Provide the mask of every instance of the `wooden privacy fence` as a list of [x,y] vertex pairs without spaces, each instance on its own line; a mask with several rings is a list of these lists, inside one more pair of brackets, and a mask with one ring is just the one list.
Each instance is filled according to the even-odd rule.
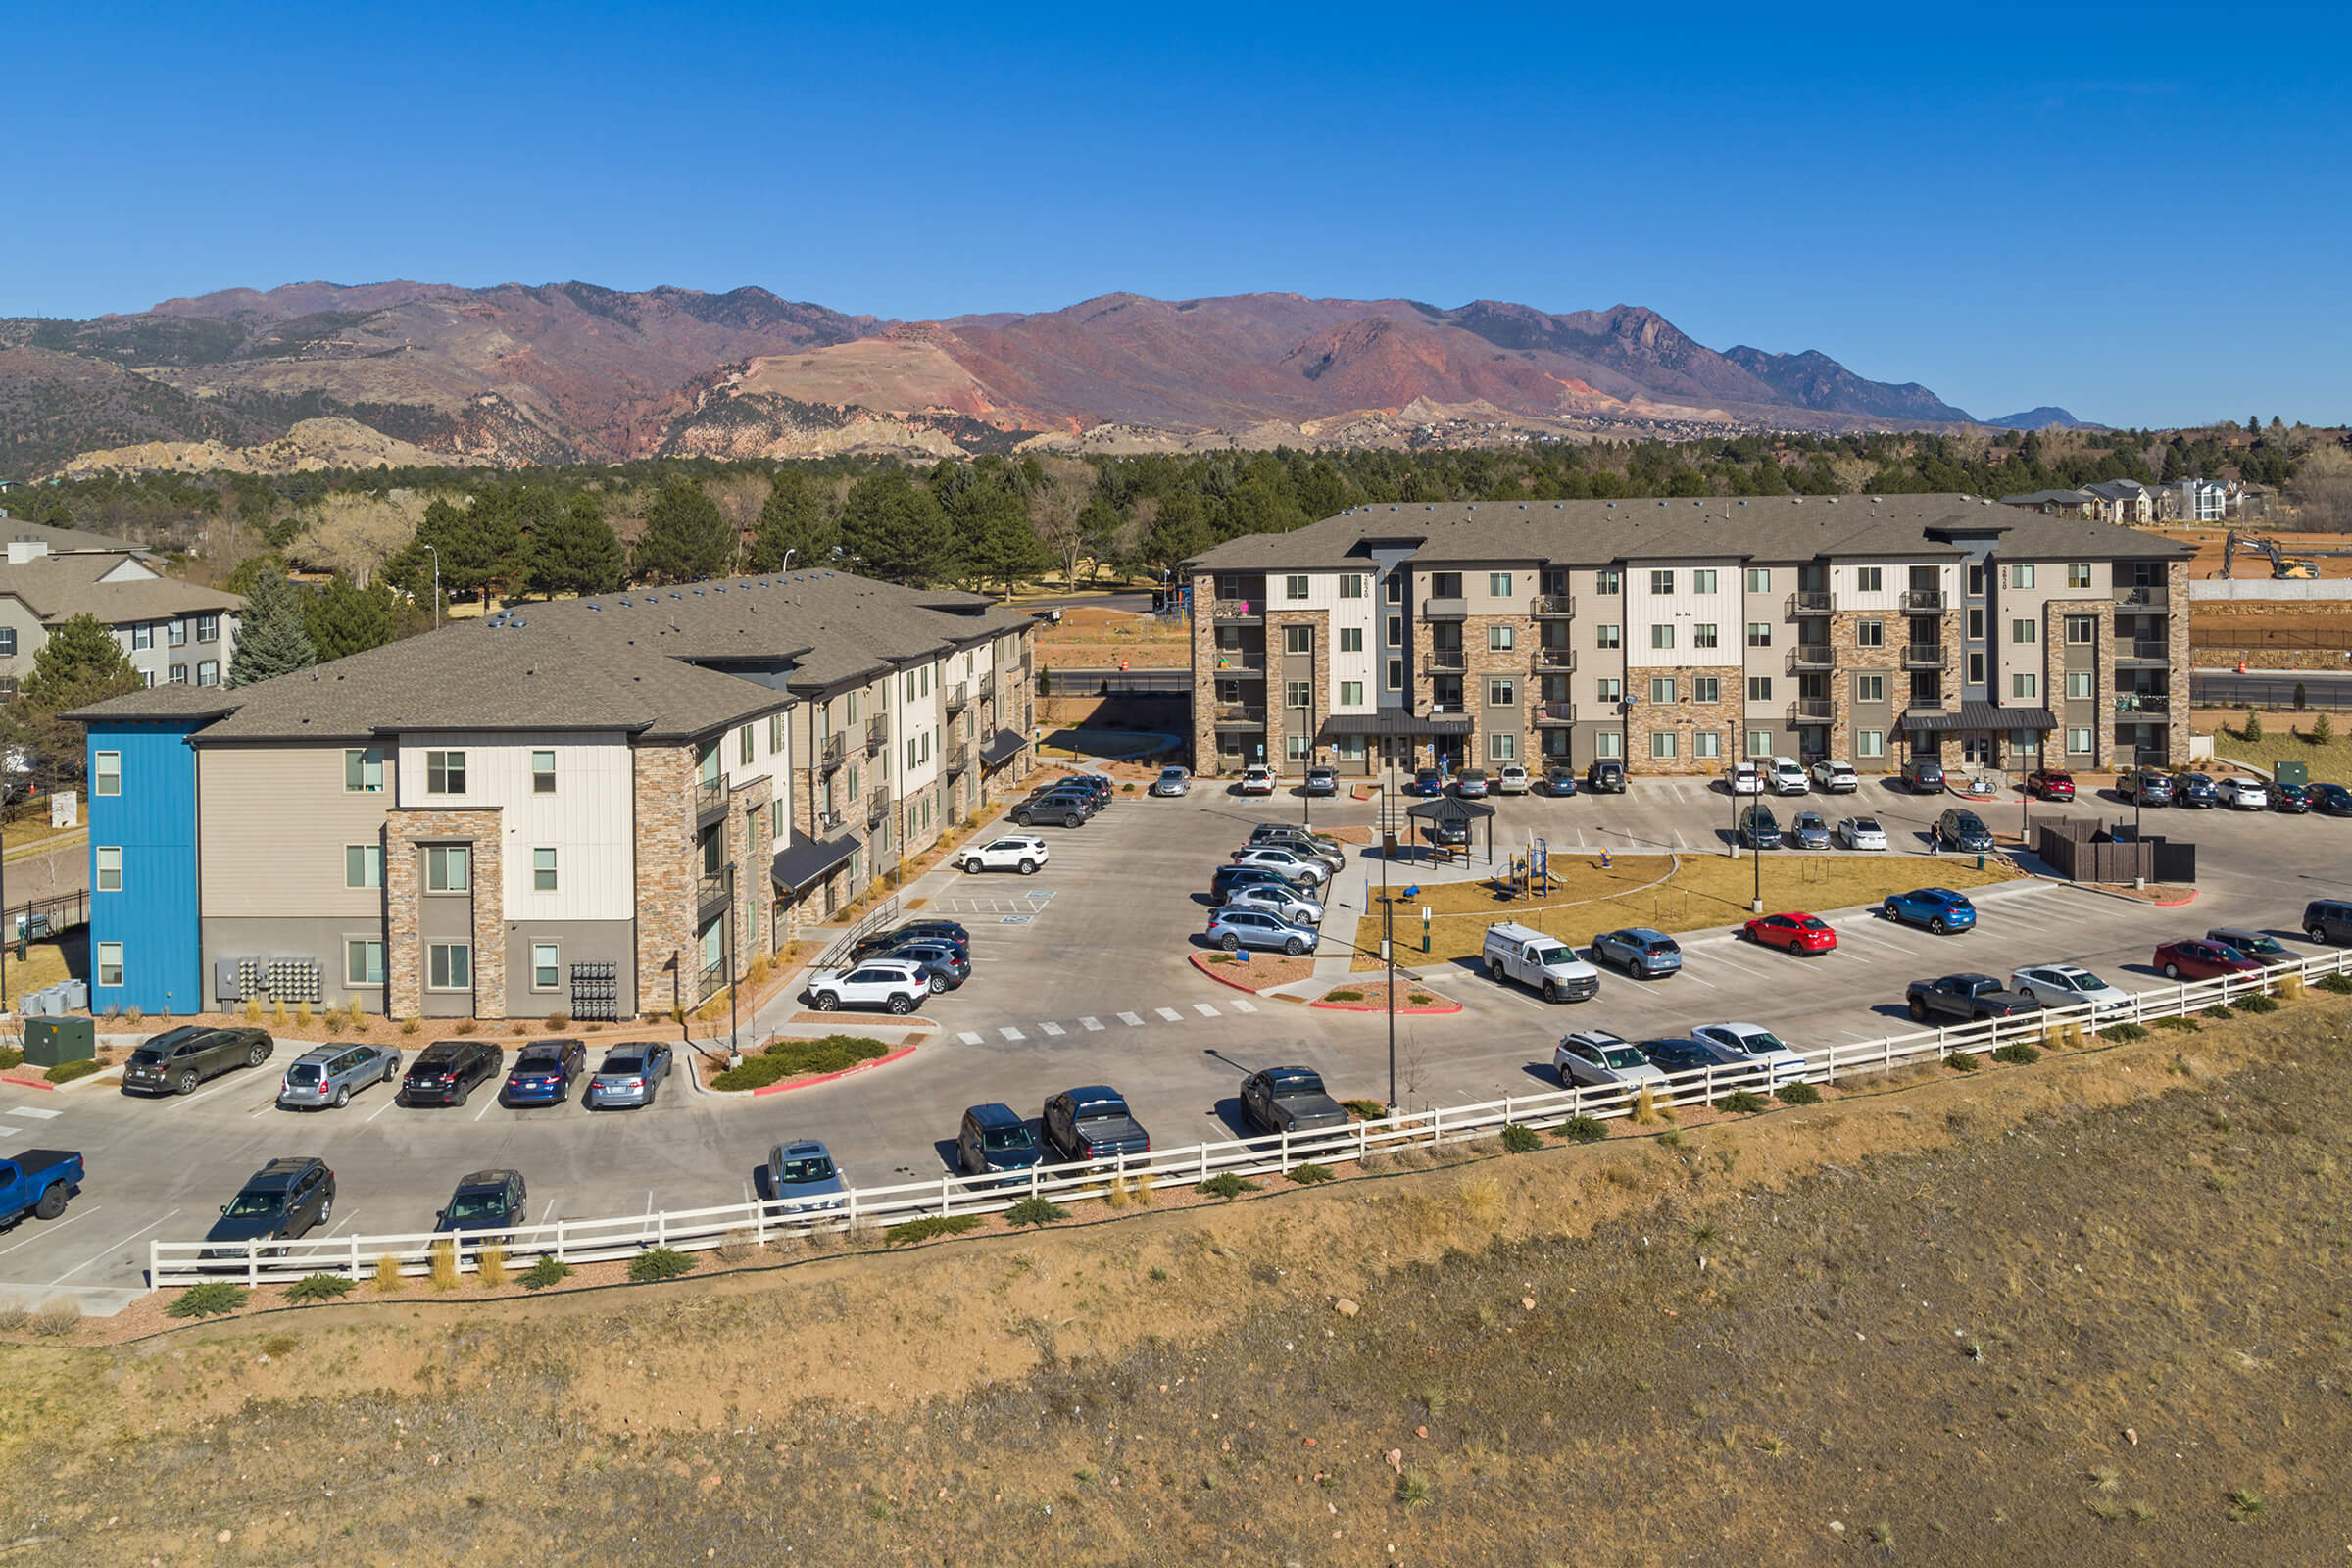
[[[572,1264],[630,1258],[655,1246],[693,1251],[806,1235],[814,1230],[862,1231],[926,1217],[997,1214],[1033,1196],[1062,1203],[1103,1198],[1114,1180],[1196,1184],[1227,1171],[1245,1177],[1284,1175],[1301,1164],[1361,1160],[1366,1154],[1489,1137],[1513,1124],[1544,1130],[1582,1116],[1604,1120],[1630,1116],[1636,1107],[1629,1089],[1611,1086],[1572,1088],[1405,1112],[1304,1135],[1244,1139],[1160,1150],[1089,1167],[1056,1166],[973,1178],[945,1175],[935,1180],[849,1190],[824,1208],[774,1200],[522,1226],[495,1235],[471,1233],[459,1240],[458,1265],[470,1271],[476,1248],[499,1244],[511,1265],[548,1256]],[[1763,1068],[1713,1067],[1671,1075],[1653,1098],[1666,1107],[1701,1106],[1741,1088],[1764,1090],[1798,1081],[1835,1084],[1844,1076],[2040,1041],[2051,1027],[2079,1026],[2088,1034],[2121,1023],[2185,1015],[2275,989],[2285,980],[2315,980],[2352,970],[2352,950],[2284,961],[2253,974],[2159,987],[2117,1004],[2048,1009],[2018,1018],[1925,1030],[1804,1053],[1805,1065],[1768,1081]],[[150,1241],[149,1286],[154,1290],[220,1280],[257,1286],[323,1272],[361,1280],[388,1256],[405,1276],[429,1273],[438,1235],[412,1233],[230,1244]]]

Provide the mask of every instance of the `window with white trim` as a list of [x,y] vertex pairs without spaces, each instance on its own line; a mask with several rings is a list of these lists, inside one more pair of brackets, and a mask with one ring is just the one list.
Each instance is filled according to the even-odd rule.
[[1499,599],[1509,599],[1512,595],[1513,573],[1506,572],[1490,572],[1489,577],[1489,597]]
[[374,889],[383,886],[383,851],[379,844],[356,844],[345,846],[345,884],[348,889]]
[[1719,627],[1717,623],[1694,623],[1691,647],[1695,649],[1715,649],[1719,647]]
[[1772,569],[1765,567],[1750,567],[1745,570],[1746,592],[1758,594],[1765,594],[1771,592],[1772,580]]
[[1881,703],[1886,701],[1886,677],[1882,674],[1862,674],[1855,677],[1854,700],[1859,703]]
[[1339,686],[1339,702],[1342,707],[1357,707],[1364,703],[1363,682],[1342,681]]
[[2071,728],[2067,730],[2067,750],[2070,754],[2081,755],[2088,755],[2093,750],[2092,729],[2086,728]]
[[1338,597],[1342,599],[1360,599],[1365,597],[1365,575],[1360,573],[1342,573],[1339,578]]
[[121,795],[122,754],[118,751],[97,751],[93,754],[92,794],[98,797],[115,797]]
[[533,991],[550,992],[559,989],[561,979],[560,947],[557,943],[536,943],[531,944],[532,980],[531,984]]
[[1516,760],[1516,735],[1509,733],[1497,732],[1489,734],[1488,756],[1490,760],[1499,762]]
[[534,750],[531,754],[532,785],[534,794],[549,795],[557,793],[557,771],[556,753],[552,750]]
[[1617,624],[1598,624],[1595,629],[1596,647],[1603,650],[1614,650],[1622,647],[1622,627]]
[[1712,595],[1718,591],[1719,572],[1715,569],[1709,568],[1694,568],[1691,574],[1691,590],[1694,595]]
[[380,793],[383,788],[384,753],[375,749],[345,751],[345,792],[350,793]]
[[1722,734],[1714,731],[1698,731],[1693,734],[1693,758],[1701,760],[1713,760],[1722,757]]
[[428,845],[424,847],[426,891],[434,893],[465,893],[470,891],[470,848],[466,845]]
[[1517,701],[1515,680],[1507,677],[1489,678],[1487,689],[1487,703],[1492,706],[1515,706]]
[[1488,646],[1490,651],[1498,652],[1509,652],[1515,648],[1515,628],[1507,624],[1491,624],[1488,629]]
[[1310,597],[1310,578],[1303,574],[1294,574],[1285,576],[1285,598],[1294,601],[1304,601]]
[[119,847],[96,847],[93,852],[95,882],[96,890],[104,892],[122,891],[122,850]]
[[1654,760],[1675,760],[1678,756],[1679,737],[1672,731],[1654,731],[1650,738],[1650,757]]
[[1773,628],[1770,622],[1752,622],[1746,624],[1746,644],[1752,648],[1768,648],[1772,646],[1773,638]]
[[2032,645],[2037,642],[2037,625],[2032,618],[2013,618],[2012,627],[2012,639],[2014,644],[2023,645]]
[[2038,684],[2037,677],[2032,673],[2014,672],[2012,676],[2012,699],[2029,700],[2036,699],[2038,693]]
[[1595,735],[1594,757],[1604,759],[1621,759],[1623,755],[1623,735],[1615,731],[1602,731]]
[[2086,700],[2094,697],[2095,683],[2095,673],[2090,671],[2069,671],[2066,675],[2066,695],[2069,699]]
[[558,850],[554,847],[541,846],[533,848],[533,888],[534,892],[551,893],[559,890]]
[[1719,677],[1709,676],[1694,676],[1692,680],[1692,702],[1698,704],[1713,704],[1721,701],[1721,682]]
[[2069,564],[2066,567],[2066,584],[2071,589],[2088,589],[2092,584],[2092,566],[2088,564]]
[[1673,676],[1651,677],[1649,684],[1649,702],[1659,705],[1670,705],[1678,702],[1677,681]]
[[1863,566],[1855,568],[1857,592],[1874,594],[1883,591],[1883,568],[1878,566]]
[[1769,703],[1772,699],[1772,676],[1748,676],[1746,682],[1746,694],[1748,702],[1759,703]]
[[100,942],[95,945],[95,984],[101,988],[119,988],[124,984],[124,945],[120,942]]
[[1655,623],[1650,628],[1651,636],[1650,645],[1653,650],[1670,650],[1676,647],[1676,629],[1671,623]]
[[1364,651],[1364,629],[1360,627],[1342,627],[1338,633],[1338,648],[1341,653],[1360,653]]
[[1746,753],[1750,758],[1774,756],[1775,744],[1774,732],[1767,730],[1752,730],[1747,733]]
[[363,988],[381,987],[384,982],[384,942],[366,938],[346,940],[346,969],[345,984],[347,988]]
[[1858,756],[1866,758],[1879,758],[1885,756],[1884,732],[1876,729],[1856,730],[1856,751]]
[[471,989],[471,945],[465,943],[429,944],[427,988],[436,991],[464,991]]
[[465,795],[466,788],[466,754],[463,751],[444,751],[432,750],[426,752],[426,793],[436,795]]

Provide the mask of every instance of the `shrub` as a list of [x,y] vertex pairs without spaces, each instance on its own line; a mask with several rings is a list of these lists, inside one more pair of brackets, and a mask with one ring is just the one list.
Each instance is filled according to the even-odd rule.
[[288,1025],[289,1019],[283,999],[274,999],[270,1021],[277,1030],[284,1030]]
[[1409,1004],[1417,1006],[1428,1005],[1435,1001],[1434,996],[1428,993],[1416,991],[1408,994],[1407,1000]]
[[405,1278],[401,1270],[400,1260],[392,1254],[380,1254],[374,1266],[372,1282],[374,1289],[380,1293],[388,1294],[398,1292],[404,1288]]
[[1236,962],[1237,958],[1235,955],[1220,953],[1211,954],[1208,961],[1213,964],[1230,964]]
[[2337,995],[2352,994],[2352,976],[2339,972],[2326,977],[2314,983],[2319,989]]
[[1640,1089],[1632,1109],[1632,1118],[1637,1124],[1647,1125],[1658,1121],[1658,1108],[1656,1096],[1651,1086],[1645,1082]]
[[141,1022],[143,1018],[143,1010],[136,1006],[131,1006],[122,1013],[123,1020],[134,1025]]
[[455,1239],[446,1238],[432,1244],[429,1252],[429,1279],[433,1290],[445,1292],[456,1289],[460,1282],[459,1262]]
[[1388,1113],[1386,1103],[1365,1099],[1352,1099],[1342,1102],[1343,1107],[1358,1120],[1383,1119]]
[[24,1058],[23,1052],[15,1048],[0,1048],[0,1070],[4,1070],[22,1065]]
[[1196,1191],[1208,1196],[1214,1196],[1229,1201],[1247,1193],[1259,1191],[1258,1184],[1249,1181],[1234,1171],[1220,1173],[1198,1184]]
[[2260,740],[2263,735],[2263,727],[2259,713],[2254,709],[2248,708],[2240,733],[2240,738],[2247,741]]
[[1340,988],[1327,993],[1324,1000],[1331,1002],[1362,1002],[1365,998],[1365,992],[1351,988]]
[[453,1033],[460,1036],[469,1036],[476,1032],[478,1025],[477,1019],[466,1018],[461,1020],[454,1026]]
[[323,1013],[320,1021],[324,1031],[330,1038],[339,1037],[344,1031],[347,1021],[346,1016],[340,1009],[329,1009]]
[[511,1281],[503,1247],[486,1247],[477,1254],[476,1263],[477,1281],[486,1290],[504,1289]]
[[1130,1196],[1138,1205],[1149,1205],[1152,1200],[1154,1190],[1152,1179],[1148,1173],[1140,1173],[1128,1179],[1128,1188]]
[[2298,680],[2294,683],[2293,692],[2293,706],[2298,711],[2305,710],[2308,706],[2308,694],[2306,684],[2303,680]]
[[1430,1503],[1433,1494],[1430,1480],[1419,1471],[1405,1471],[1398,1476],[1394,1493],[1395,1500],[1409,1512],[1418,1510]]
[[2105,1038],[2113,1042],[2128,1043],[2147,1038],[2150,1030],[2136,1023],[2124,1022],[2108,1026],[2103,1032]]
[[0,1304],[0,1334],[15,1334],[24,1331],[30,1324],[30,1313],[22,1307],[11,1304]]
[[2307,738],[2310,743],[2317,745],[2330,744],[2334,738],[2331,718],[2325,711],[2315,717]]
[[1962,1073],[1969,1073],[1979,1070],[1983,1064],[1981,1057],[1975,1054],[1964,1051],[1955,1051],[1946,1059],[1947,1066]]
[[1041,1226],[1067,1218],[1067,1210],[1044,1197],[1032,1196],[1013,1203],[1004,1214],[1005,1221],[1014,1227]]
[[47,1069],[44,1075],[47,1082],[54,1084],[65,1084],[101,1071],[101,1063],[93,1057],[60,1063]]
[[1756,1114],[1768,1108],[1770,1102],[1766,1098],[1750,1090],[1740,1089],[1717,1099],[1715,1102],[1719,1108],[1740,1114]]
[[1128,1205],[1131,1196],[1126,1178],[1122,1175],[1114,1175],[1102,1195],[1107,1205],[1113,1209],[1122,1209]]
[[2290,973],[2280,977],[2276,984],[2274,995],[2280,1001],[2290,1001],[2299,1000],[2307,987],[2302,975]]
[[2039,1060],[2042,1054],[2040,1050],[2024,1042],[2011,1042],[1995,1049],[1990,1054],[1992,1060],[2019,1065],[2030,1065]]
[[2205,1009],[2201,1015],[2206,1018],[2218,1021],[2228,1020],[2235,1016],[2234,1010],[2226,1004],[2217,1003]]
[[639,1254],[629,1262],[628,1276],[632,1283],[660,1282],[674,1279],[692,1271],[697,1265],[697,1259],[668,1247],[656,1247]]
[[243,1011],[247,1023],[257,1024],[262,1021],[263,1011],[258,998],[247,998]]
[[1809,1083],[1797,1082],[1779,1087],[1775,1092],[1776,1098],[1790,1105],[1804,1105],[1818,1103],[1822,1098],[1818,1089]]
[[297,1015],[298,1026],[306,1030],[310,1028],[313,1022],[313,1014],[309,1001],[305,999],[298,1003]]
[[44,1304],[31,1318],[32,1333],[42,1337],[62,1338],[71,1336],[81,1327],[83,1317],[79,1302],[70,1298],[62,1298]]
[[891,1248],[919,1243],[939,1237],[964,1234],[976,1228],[980,1222],[978,1216],[966,1215],[926,1216],[891,1226],[884,1232],[884,1243]]
[[549,1253],[538,1258],[531,1267],[519,1276],[519,1281],[526,1290],[535,1292],[557,1285],[569,1276],[571,1270],[569,1266]]
[[235,1312],[245,1305],[249,1293],[245,1288],[221,1281],[213,1281],[186,1288],[166,1309],[168,1316],[179,1319],[199,1318]]
[[1513,1123],[1505,1125],[1500,1134],[1501,1145],[1504,1152],[1511,1154],[1526,1153],[1542,1147],[1542,1139],[1535,1129],[1521,1124]]
[[757,1089],[791,1078],[842,1071],[854,1065],[888,1054],[890,1048],[872,1038],[834,1034],[815,1040],[794,1039],[773,1041],[758,1055],[747,1055],[740,1066],[727,1068],[711,1081],[714,1088],[731,1091]]
[[1576,1143],[1589,1143],[1600,1141],[1606,1137],[1605,1124],[1594,1117],[1579,1114],[1569,1118],[1550,1130],[1553,1137]]
[[353,997],[347,1009],[349,1026],[356,1033],[364,1033],[370,1027],[371,1021],[363,1004],[361,999]]
[[402,1020],[399,1027],[401,1032],[404,1036],[414,1036],[419,1032],[421,1025],[420,1018],[412,1016]]
[[2183,1016],[2163,1016],[2148,1020],[2151,1027],[2180,1032],[2196,1032],[2200,1027],[2194,1019]]
[[1286,1173],[1287,1179],[1298,1185],[1314,1185],[1335,1180],[1335,1173],[1328,1167],[1313,1163],[1305,1163],[1294,1167]]
[[735,1227],[725,1232],[715,1251],[721,1262],[734,1263],[744,1261],[757,1253],[760,1245],[756,1233],[749,1228]]
[[334,1299],[351,1293],[356,1287],[355,1282],[342,1276],[329,1273],[319,1273],[304,1277],[285,1289],[285,1297],[288,1301],[300,1303],[321,1302]]
[[2241,998],[2235,1004],[2239,1010],[2249,1013],[2266,1014],[2278,1010],[2280,1004],[2274,998],[2257,994]]

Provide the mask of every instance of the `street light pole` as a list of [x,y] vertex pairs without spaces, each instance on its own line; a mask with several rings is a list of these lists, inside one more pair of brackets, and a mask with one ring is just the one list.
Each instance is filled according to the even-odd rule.
[[1385,990],[1388,1035],[1388,1109],[1393,1116],[1397,1109],[1396,1069],[1394,943],[1393,938],[1393,902],[1390,896],[1388,869],[1394,836],[1392,807],[1395,779],[1395,763],[1392,756],[1383,792],[1382,894],[1384,920],[1382,948],[1387,979]]
[[737,932],[738,910],[735,898],[736,882],[736,865],[731,859],[725,867],[726,882],[728,929],[727,959],[730,1005],[730,1040],[729,1062],[732,1066],[740,1061],[738,1027]]
[[434,627],[438,629],[441,623],[441,602],[440,567],[437,547],[428,543],[421,546],[433,556],[433,565]]

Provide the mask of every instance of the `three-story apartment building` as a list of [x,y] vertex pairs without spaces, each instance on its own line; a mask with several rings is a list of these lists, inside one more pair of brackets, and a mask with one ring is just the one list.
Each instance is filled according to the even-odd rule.
[[2172,722],[2171,702],[2187,691],[2186,547],[2148,532],[2073,515],[2040,515],[1970,496],[1936,496],[1416,504],[1365,506],[1291,533],[1238,538],[1191,562],[1196,755],[1201,771],[1226,775],[1258,760],[1295,773],[1316,760],[1357,774],[1420,766],[1582,766],[1605,758],[1656,772],[1713,772],[1740,757],[1847,757],[1863,771],[1893,769],[1906,755],[1942,756],[1955,764],[2099,767],[2186,758],[2187,724]]

